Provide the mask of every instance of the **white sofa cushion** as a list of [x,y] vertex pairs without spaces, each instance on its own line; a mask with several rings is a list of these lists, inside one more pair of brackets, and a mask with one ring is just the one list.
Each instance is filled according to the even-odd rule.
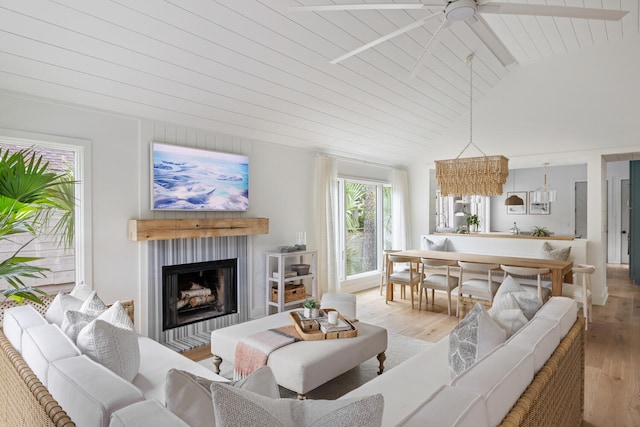
[[506,415],[533,379],[534,373],[533,353],[514,346],[501,345],[450,382],[453,387],[463,387],[482,395],[486,402],[490,425],[498,425]]
[[463,387],[453,387],[446,385],[443,386],[397,426],[399,427],[413,427],[436,426],[459,427],[490,427],[485,400],[481,395]]
[[[168,373],[165,385],[166,407],[172,412],[192,427],[216,427],[211,391],[211,383],[215,381],[208,379],[177,369],[171,369]],[[272,371],[268,366],[261,366],[247,377],[229,384],[236,387],[248,390],[273,399],[280,398],[279,389]]]
[[111,416],[109,427],[138,427],[145,426],[170,427],[191,427],[155,400],[147,400],[122,408],[115,412]]
[[377,377],[346,394],[338,399],[372,395],[378,393],[383,394],[384,398],[383,426],[395,426],[409,414],[421,405],[430,396],[442,386],[450,383],[450,377],[447,358],[449,343],[449,337],[445,337],[433,345],[422,351]]
[[138,341],[140,352],[141,363],[137,374],[132,382],[136,387],[142,391],[146,399],[155,399],[161,402],[166,402],[164,387],[168,372],[172,368],[183,370],[208,379],[224,382],[230,382],[227,379],[214,373],[212,369],[209,369],[195,362],[149,338],[138,335]]
[[77,426],[88,427],[105,427],[109,425],[111,413],[129,405],[144,400],[142,393],[134,386],[108,369],[85,356],[81,355],[76,357],[63,359],[52,363],[49,369],[49,383],[48,388],[52,395],[60,404]]
[[578,309],[577,303],[572,298],[557,296],[552,298],[537,312],[535,317],[545,318],[557,321],[560,326],[560,336],[564,337],[568,332],[576,321]]
[[46,324],[33,326],[23,331],[22,340],[22,357],[34,373],[46,387],[48,384],[48,372],[49,364],[57,360],[80,355],[80,351],[67,335],[63,333],[56,324]]
[[32,326],[47,324],[46,320],[29,304],[24,305],[10,308],[5,311],[2,326],[3,332],[11,344],[16,350],[18,353],[22,353],[22,331]]
[[138,336],[135,331],[117,326],[99,318],[92,321],[79,332],[77,339],[77,345],[83,353],[87,355],[92,359],[108,368],[128,381],[132,381],[137,374],[140,364],[140,352],[138,342]]
[[61,326],[62,324],[64,312],[67,310],[75,310],[79,311],[84,301],[80,299],[65,293],[59,292],[49,306],[45,314],[45,317],[48,322]]
[[561,339],[559,323],[553,320],[536,317],[530,321],[507,341],[505,345],[512,345],[533,353],[535,374],[539,371],[557,347]]
[[487,312],[481,303],[477,302],[474,306],[460,323],[456,325],[449,335],[449,368],[451,376],[455,377],[475,363],[479,359],[499,345],[505,342],[506,338],[506,332]]
[[335,400],[313,400],[271,399],[249,391],[233,387],[228,384],[214,382],[211,386],[213,404],[217,425],[221,427],[254,426],[260,425],[265,426],[300,427],[310,426],[321,427],[347,426],[352,427],[373,427],[381,425],[384,402],[384,397],[380,394],[365,397]]

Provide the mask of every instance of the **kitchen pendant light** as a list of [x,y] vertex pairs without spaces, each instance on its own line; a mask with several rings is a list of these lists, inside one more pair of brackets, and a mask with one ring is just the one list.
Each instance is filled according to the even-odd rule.
[[549,163],[544,163],[544,182],[543,186],[535,190],[533,194],[533,203],[544,203],[555,202],[557,197],[556,191],[549,185],[547,183],[547,167]]
[[[524,204],[524,200],[515,194],[510,196],[505,200],[505,206],[523,206]],[[513,188],[514,194],[515,192],[515,169],[513,172]]]

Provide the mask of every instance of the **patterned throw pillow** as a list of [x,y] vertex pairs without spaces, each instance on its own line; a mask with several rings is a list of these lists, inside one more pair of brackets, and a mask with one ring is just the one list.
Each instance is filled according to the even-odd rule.
[[332,400],[315,400],[271,399],[246,390],[236,388],[224,383],[214,382],[211,386],[216,423],[217,427],[232,427],[241,426],[264,427],[276,426],[289,427],[303,427],[307,426],[322,427],[370,427],[381,426],[384,402],[383,394],[378,394],[370,396]]
[[[167,374],[165,385],[166,407],[173,413],[192,427],[211,427],[216,426],[211,391],[211,384],[216,381],[204,378],[183,370],[171,369]],[[279,389],[271,368],[265,365],[257,369],[246,378],[228,384],[274,399],[280,398]]]
[[465,317],[452,331],[449,335],[449,366],[451,377],[454,378],[472,365],[480,358],[487,354],[496,347],[506,341],[506,332],[487,312],[483,305],[477,301],[472,310]]
[[65,293],[59,292],[49,306],[45,314],[45,318],[49,323],[53,323],[60,327],[63,321],[64,312],[68,310],[75,310],[79,311],[83,303],[82,300]]
[[130,329],[119,327],[99,318],[92,321],[79,332],[76,343],[81,352],[109,369],[121,377],[128,381],[132,381],[138,372],[140,363],[140,353],[137,333]]
[[427,250],[440,251],[447,251],[447,247],[448,239],[446,238],[436,241],[435,242],[425,237],[423,238]]
[[508,275],[498,289],[494,298],[494,303],[500,303],[500,299],[509,294],[514,298],[527,320],[531,320],[535,314],[542,306],[542,301],[538,298],[537,293],[527,291],[524,287],[517,282],[512,276]]
[[544,242],[541,251],[541,257],[545,259],[558,260],[566,261],[569,257],[571,249],[571,246],[564,248],[553,249],[548,242]]
[[93,292],[91,288],[83,282],[76,284],[69,294],[83,301],[84,301],[91,296],[92,292]]
[[494,299],[492,306],[488,311],[491,316],[507,333],[507,340],[516,332],[528,322],[528,321],[513,295],[508,293],[498,299]]
[[81,312],[92,315],[97,316],[101,314],[109,308],[104,303],[97,295],[96,291],[92,291],[85,301],[83,303],[80,309]]

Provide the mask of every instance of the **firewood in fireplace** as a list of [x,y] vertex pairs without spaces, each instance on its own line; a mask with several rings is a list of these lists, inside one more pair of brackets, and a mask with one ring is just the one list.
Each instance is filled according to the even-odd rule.
[[188,299],[192,297],[201,296],[207,296],[212,294],[212,290],[208,288],[202,288],[204,289],[199,289],[183,291],[180,292],[180,299]]
[[201,305],[208,304],[213,302],[217,300],[215,296],[208,295],[210,296],[196,296],[189,298],[189,304],[191,307],[195,307]]

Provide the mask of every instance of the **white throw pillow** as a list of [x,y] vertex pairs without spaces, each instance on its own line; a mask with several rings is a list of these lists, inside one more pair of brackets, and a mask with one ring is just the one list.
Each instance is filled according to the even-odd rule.
[[220,427],[253,426],[267,426],[300,427],[310,426],[319,427],[370,427],[381,426],[384,403],[383,394],[378,394],[364,397],[348,398],[336,400],[315,400],[271,399],[249,391],[241,389],[219,382],[214,382],[211,386],[216,423]]
[[[172,412],[192,427],[212,427],[216,426],[211,391],[211,384],[215,380],[210,380],[179,369],[172,369],[168,371],[165,386],[166,407]],[[228,383],[236,387],[251,391],[272,399],[280,398],[279,389],[272,371],[269,367],[265,365],[257,369],[247,377],[236,382]]]
[[101,299],[97,295],[96,291],[92,291],[91,293],[83,303],[80,309],[81,312],[92,315],[97,316],[103,313],[108,308]]
[[553,249],[548,242],[544,242],[541,249],[541,257],[545,259],[560,260],[564,261],[568,260],[571,251],[571,247]]
[[451,377],[454,378],[472,365],[479,359],[501,344],[505,342],[506,338],[506,331],[489,315],[484,307],[481,303],[477,302],[471,311],[467,314],[463,320],[458,323],[449,335],[449,366]]
[[93,292],[91,288],[83,282],[76,284],[69,294],[83,301],[90,297],[92,292]]
[[59,292],[49,306],[45,314],[45,319],[50,323],[56,324],[58,326],[62,325],[64,313],[67,310],[75,310],[79,311],[82,306],[83,302],[82,300],[68,294],[61,292]]
[[122,305],[120,301],[116,301],[108,309],[98,316],[98,319],[106,321],[116,326],[132,330],[136,330],[135,329],[134,325],[126,311]]
[[433,241],[425,237],[424,240],[426,247],[427,250],[440,251],[447,251],[447,245],[448,241],[447,237],[442,239],[443,240]]
[[495,298],[492,307],[487,311],[491,316],[507,333],[507,339],[525,325],[528,321],[512,294],[508,293],[497,300]]
[[81,352],[97,362],[108,368],[115,373],[128,381],[132,381],[137,374],[140,363],[140,353],[137,334],[133,330],[119,327],[98,318],[92,321],[79,332],[76,343]]
[[494,303],[499,302],[499,300],[509,294],[514,298],[527,320],[532,319],[537,311],[542,307],[542,302],[535,293],[529,292],[521,285],[512,276],[508,275],[504,280],[498,289],[494,298]]
[[64,333],[75,343],[79,334],[81,330],[97,317],[96,315],[84,313],[80,311],[74,310],[68,310],[64,312],[61,328]]

